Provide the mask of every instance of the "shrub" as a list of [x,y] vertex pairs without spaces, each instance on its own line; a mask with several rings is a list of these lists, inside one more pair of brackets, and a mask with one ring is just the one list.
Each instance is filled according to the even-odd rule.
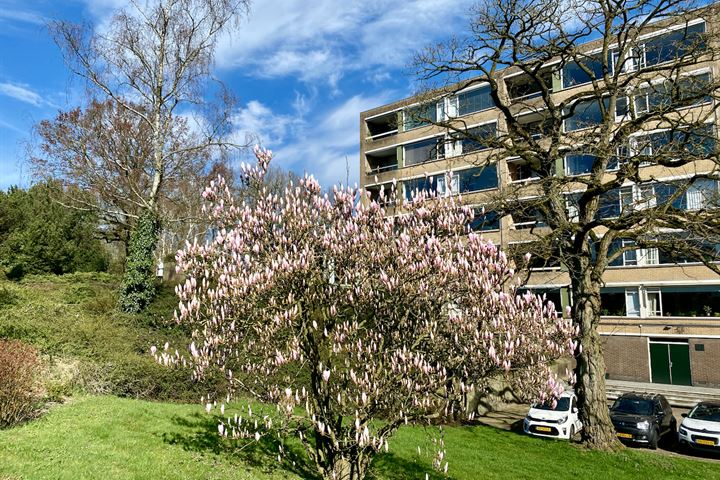
[[12,341],[0,340],[0,428],[10,427],[31,418],[37,409],[39,401],[39,394],[36,384],[36,374],[41,365],[37,350],[31,346],[19,341]]

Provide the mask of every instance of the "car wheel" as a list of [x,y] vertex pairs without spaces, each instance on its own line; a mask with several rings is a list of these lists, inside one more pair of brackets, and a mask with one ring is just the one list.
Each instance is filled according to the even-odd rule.
[[575,429],[574,425],[571,425],[569,433],[569,440],[573,440],[575,436]]
[[649,448],[652,450],[656,450],[658,446],[659,437],[659,433],[657,428],[654,428],[649,438]]

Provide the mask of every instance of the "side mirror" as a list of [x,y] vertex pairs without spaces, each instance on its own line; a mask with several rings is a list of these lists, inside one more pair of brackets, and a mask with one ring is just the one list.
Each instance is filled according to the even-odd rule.
[[689,415],[686,413],[682,413],[681,416],[683,418],[685,418]]
[[576,414],[578,413],[578,409],[579,408],[575,407],[572,409],[572,413]]

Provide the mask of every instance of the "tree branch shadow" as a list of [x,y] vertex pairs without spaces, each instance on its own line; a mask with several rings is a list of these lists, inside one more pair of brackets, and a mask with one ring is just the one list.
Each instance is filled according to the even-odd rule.
[[277,438],[262,437],[259,441],[247,441],[224,438],[218,434],[219,417],[197,413],[186,416],[174,416],[171,420],[179,429],[174,432],[163,432],[162,441],[170,445],[176,445],[187,451],[203,454],[211,454],[220,455],[266,472],[283,471],[294,474],[305,479],[319,479],[315,468],[308,460],[301,446],[290,443],[284,445],[285,455],[280,463],[278,457],[280,442]]
[[427,478],[429,480],[452,480],[453,477],[444,474],[433,469],[429,463],[422,463],[419,458],[413,461],[393,453],[382,453],[377,456],[372,463],[368,473],[368,479],[414,480]]

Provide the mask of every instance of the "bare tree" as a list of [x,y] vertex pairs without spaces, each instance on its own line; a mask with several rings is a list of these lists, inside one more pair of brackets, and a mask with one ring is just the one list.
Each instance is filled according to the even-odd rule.
[[[606,402],[604,357],[598,328],[601,314],[600,292],[606,267],[629,252],[652,248],[700,260],[717,272],[715,245],[720,239],[717,193],[716,113],[720,83],[711,74],[718,45],[711,20],[718,14],[715,4],[698,11],[687,0],[483,0],[473,11],[469,34],[445,44],[427,49],[416,58],[420,77],[428,83],[426,102],[458,97],[456,93],[475,85],[483,85],[500,119],[496,133],[471,128],[449,108],[444,117],[420,119],[448,128],[450,140],[475,142],[493,149],[491,154],[478,157],[481,164],[503,163],[516,181],[503,186],[487,208],[534,225],[531,231],[533,242],[524,244],[542,265],[561,265],[567,272],[572,300],[572,317],[581,331],[576,355],[577,390],[584,428],[583,441],[595,448],[613,448],[617,443]],[[515,252],[519,263],[525,252]]]
[[[152,183],[152,133],[148,125],[130,111],[111,100],[93,101],[84,109],[79,108],[59,113],[53,120],[43,120],[36,125],[35,131],[39,138],[39,147],[31,150],[30,158],[35,178],[61,179],[66,184],[76,186],[80,189],[65,189],[59,201],[71,207],[98,213],[102,224],[101,237],[108,241],[119,241],[127,249],[130,232],[141,212],[149,207]],[[164,187],[157,194],[157,212],[166,229],[177,230],[179,224],[186,226],[185,230],[192,230],[191,226],[200,216],[196,192],[204,187],[214,170],[209,151],[179,153],[170,157],[164,167]],[[182,150],[182,145],[193,145],[201,142],[182,116],[173,120],[172,129],[167,135],[166,142],[171,149]],[[132,105],[135,110],[144,110],[141,105]]]
[[[138,133],[142,132],[143,151],[137,152],[148,158],[135,159],[135,164],[142,169],[131,173],[142,177],[143,189],[132,193],[130,200],[148,220],[146,231],[152,238],[130,244],[143,245],[143,252],[138,253],[142,258],[151,255],[157,241],[159,212],[162,207],[163,193],[169,186],[175,168],[193,156],[202,157],[226,152],[228,148],[241,146],[228,143],[230,97],[219,82],[212,82],[211,67],[219,35],[237,22],[247,12],[248,0],[150,0],[146,2],[134,0],[128,8],[117,13],[106,27],[98,27],[94,32],[82,26],[65,22],[54,22],[50,27],[72,71],[86,80],[93,93],[113,102],[113,108],[128,118]],[[194,133],[183,138],[189,142],[175,142],[177,131],[189,125],[178,127],[178,120],[181,116],[200,119],[192,126]],[[213,92],[217,93],[217,101],[210,102],[206,100]],[[148,276],[146,271],[140,277]]]

